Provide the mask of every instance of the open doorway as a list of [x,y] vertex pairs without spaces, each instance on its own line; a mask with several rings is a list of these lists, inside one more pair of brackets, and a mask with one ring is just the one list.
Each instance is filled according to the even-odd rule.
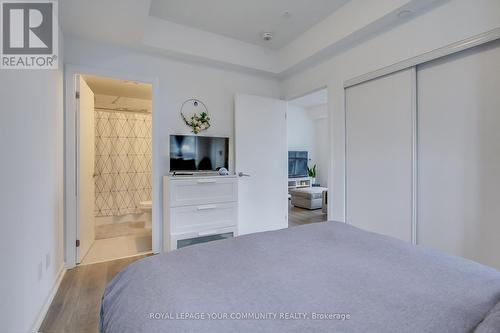
[[152,214],[152,84],[90,75],[76,75],[77,131],[77,169],[77,240],[76,263],[89,264],[150,253],[152,249],[152,230],[151,226]]
[[325,88],[289,101],[287,113],[288,176],[288,226],[291,227],[311,223],[327,221],[328,181],[329,159],[329,133],[328,110],[328,98],[327,89]]

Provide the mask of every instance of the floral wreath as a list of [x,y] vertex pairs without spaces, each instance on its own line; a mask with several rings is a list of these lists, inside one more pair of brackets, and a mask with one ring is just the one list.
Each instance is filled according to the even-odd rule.
[[[183,120],[187,126],[191,127],[193,134],[197,134],[202,131],[207,130],[210,126],[210,119],[207,108],[203,102],[197,99],[188,99],[182,104],[181,109],[181,116]],[[205,109],[199,114],[195,113],[187,119],[183,112],[183,109],[187,103],[194,105],[195,109],[201,105]]]

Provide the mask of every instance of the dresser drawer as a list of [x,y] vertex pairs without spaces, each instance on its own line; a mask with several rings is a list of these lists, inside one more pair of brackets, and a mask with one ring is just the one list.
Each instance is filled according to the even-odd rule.
[[170,235],[168,248],[164,249],[167,251],[173,250],[187,246],[202,243],[209,241],[214,241],[235,237],[237,236],[237,231],[236,227],[228,227],[224,228],[217,228],[204,231],[194,232],[190,232],[179,234],[174,234]]
[[237,179],[233,177],[229,178],[221,177],[212,177],[208,178],[178,179],[171,181],[169,192],[170,201],[169,203],[170,207],[175,207],[191,205],[197,205],[230,202],[237,201]]
[[209,204],[190,206],[176,207],[171,209],[171,234],[177,234],[191,232],[210,231],[210,230],[224,227],[235,226],[237,219],[237,203],[231,203]]

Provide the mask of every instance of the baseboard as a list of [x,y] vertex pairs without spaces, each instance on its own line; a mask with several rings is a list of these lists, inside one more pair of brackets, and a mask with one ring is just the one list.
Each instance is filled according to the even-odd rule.
[[64,276],[67,270],[63,264],[59,271],[55,282],[46,300],[45,301],[43,306],[39,313],[39,314],[30,331],[33,332],[39,332],[40,327],[46,315],[55,296],[58,290]]

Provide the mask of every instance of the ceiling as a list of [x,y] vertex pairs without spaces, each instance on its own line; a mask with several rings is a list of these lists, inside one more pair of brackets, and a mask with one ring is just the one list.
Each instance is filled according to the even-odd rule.
[[95,95],[105,95],[125,97],[152,100],[152,88],[151,84],[115,79],[104,77],[88,75],[84,75],[83,77]]
[[297,106],[302,108],[307,109],[320,105],[327,104],[328,100],[327,89],[325,88],[309,94],[303,96],[289,101],[289,104]]
[[[151,0],[150,15],[165,20],[233,38],[245,42],[277,49],[286,45],[313,26],[324,19],[350,0],[255,0],[251,1],[241,0]],[[263,40],[261,36],[263,32],[273,32],[273,39],[267,42]]]
[[142,38],[144,28],[144,24],[148,17],[149,9],[149,1],[145,0],[67,0],[59,1],[59,9],[60,22],[64,35],[74,36],[89,39],[128,45],[134,44]]
[[[101,42],[101,47],[110,46],[109,52],[115,52],[112,46],[123,46],[128,50],[137,50],[174,59],[281,79],[313,66],[401,24],[449,0],[379,0],[375,1],[323,0],[169,0],[59,0],[60,23],[64,38],[77,47],[79,39]],[[275,34],[271,42],[264,42],[259,34],[267,30]],[[403,11],[409,11],[414,14],[403,18],[398,14]],[[289,17],[283,15],[286,11],[290,13]],[[118,57],[125,54],[114,54]]]

